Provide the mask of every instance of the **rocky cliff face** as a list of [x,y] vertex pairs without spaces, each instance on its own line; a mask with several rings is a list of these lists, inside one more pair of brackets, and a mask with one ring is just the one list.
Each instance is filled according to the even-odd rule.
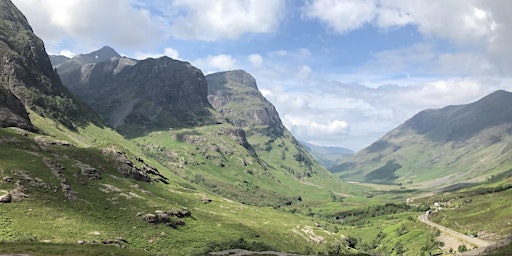
[[[205,78],[201,71],[188,63],[165,57],[138,61],[120,57],[114,54],[105,54],[106,57],[113,56],[106,60],[95,62],[96,58],[85,58],[84,56],[97,56],[98,52],[107,52],[103,49],[86,55],[80,55],[60,65],[57,69],[65,85],[75,94],[86,102],[89,106],[102,115],[109,125],[128,136],[138,136],[151,130],[166,129],[173,127],[185,127],[218,122],[207,99],[207,86]],[[90,61],[77,68],[71,69],[78,63],[84,60]]]
[[268,131],[277,135],[282,135],[284,127],[275,108],[259,91],[255,79],[247,72],[240,70],[231,71],[212,74],[206,76],[208,83],[208,99],[210,103],[214,108],[231,122],[237,126],[244,128],[255,129],[262,131]]
[[28,115],[24,107],[24,106],[18,98],[12,94],[10,90],[4,88],[0,88],[0,127],[16,127],[28,130],[35,130],[29,119]]
[[58,76],[54,71],[47,55],[42,41],[34,34],[25,17],[9,0],[0,0],[0,51],[0,80],[2,91],[2,98],[6,100],[2,106],[4,110],[2,116],[12,121],[3,120],[4,125],[11,124],[21,121],[20,126],[25,127],[30,123],[28,116],[17,101],[41,115],[50,117],[72,128],[82,120],[80,112],[81,108],[62,84]]

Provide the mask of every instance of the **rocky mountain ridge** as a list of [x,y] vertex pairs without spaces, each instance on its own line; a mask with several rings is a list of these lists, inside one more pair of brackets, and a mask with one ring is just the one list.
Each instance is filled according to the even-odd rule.
[[[185,127],[218,122],[207,99],[207,88],[206,81],[201,71],[188,63],[165,57],[154,59],[150,58],[139,61],[119,56],[114,50],[107,46],[97,51],[87,54],[79,55],[59,65],[57,69],[65,85],[76,95],[83,100],[93,109],[100,114],[109,125],[127,136],[138,136],[148,131],[176,127]],[[100,59],[92,56],[102,56]],[[82,64],[77,68],[76,63]]]

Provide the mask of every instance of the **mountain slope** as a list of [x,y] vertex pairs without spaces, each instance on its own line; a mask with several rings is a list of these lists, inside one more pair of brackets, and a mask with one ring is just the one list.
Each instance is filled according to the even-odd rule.
[[[7,100],[9,106],[13,108],[11,113],[26,120],[26,114],[21,110],[16,98],[28,108],[39,114],[53,118],[68,127],[73,128],[92,122],[98,123],[96,116],[88,112],[86,108],[77,101],[62,84],[58,76],[54,71],[44,48],[43,42],[33,34],[32,30],[26,19],[10,1],[0,1],[0,8],[0,50],[0,81],[2,90],[2,97]],[[16,97],[14,99],[10,93]]]
[[247,136],[247,140],[259,158],[266,164],[269,171],[274,175],[278,175],[288,180],[287,184],[274,184],[277,186],[311,200],[310,196],[328,197],[330,193],[345,194],[351,189],[349,184],[332,178],[307,152],[293,136],[283,125],[275,108],[259,91],[255,79],[245,71],[236,70],[211,74],[206,76],[208,83],[208,99],[212,106],[231,123],[244,130]]
[[328,147],[320,146],[305,142],[300,142],[313,158],[325,168],[330,168],[335,166],[339,164],[344,159],[354,154],[352,150],[344,148],[338,147]]
[[422,111],[368,147],[346,160],[340,165],[330,170],[337,173],[341,178],[380,183],[396,183],[424,185],[428,188],[446,186],[459,182],[472,182],[481,180],[502,170],[504,164],[511,162],[512,158],[512,110],[512,93],[504,91],[497,91],[471,104],[445,107],[441,109]]

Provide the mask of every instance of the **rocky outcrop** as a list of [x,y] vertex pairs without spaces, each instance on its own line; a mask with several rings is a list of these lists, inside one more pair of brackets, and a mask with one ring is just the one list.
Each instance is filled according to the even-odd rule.
[[77,195],[78,193],[73,190],[67,179],[64,174],[64,172],[66,168],[53,159],[49,158],[43,158],[43,161],[45,165],[49,168],[51,172],[57,179],[60,182],[61,190],[66,198],[71,201],[78,199]]
[[96,168],[91,166],[87,164],[85,164],[79,161],[76,161],[76,167],[77,165],[80,169],[80,176],[83,176],[90,180],[96,180],[101,179],[101,171]]
[[31,123],[27,112],[24,106],[20,100],[9,90],[5,88],[0,87],[0,127],[16,127],[32,131],[36,131],[36,129]]
[[0,195],[0,203],[11,203],[12,201],[12,197],[10,193],[6,193],[8,194]]
[[138,215],[140,217],[145,221],[152,224],[165,224],[168,226],[176,229],[179,226],[185,225],[185,223],[182,219],[191,217],[191,212],[186,208],[179,209],[181,210],[175,209],[164,211],[159,210],[152,213],[145,214],[140,212]]
[[119,151],[113,148],[106,148],[103,150],[103,154],[111,158],[118,166],[118,172],[128,177],[141,181],[149,183],[152,182],[160,182],[168,184],[168,178],[161,174],[157,169],[146,164],[140,157],[135,160],[140,163],[137,165],[132,161],[128,158],[125,152]]

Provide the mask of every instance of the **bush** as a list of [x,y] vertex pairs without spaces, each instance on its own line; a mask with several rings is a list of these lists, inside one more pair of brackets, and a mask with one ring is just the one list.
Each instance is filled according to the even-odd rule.
[[459,244],[458,251],[458,252],[462,252],[460,253],[465,252],[468,250],[466,245],[465,244],[461,244],[460,246]]

